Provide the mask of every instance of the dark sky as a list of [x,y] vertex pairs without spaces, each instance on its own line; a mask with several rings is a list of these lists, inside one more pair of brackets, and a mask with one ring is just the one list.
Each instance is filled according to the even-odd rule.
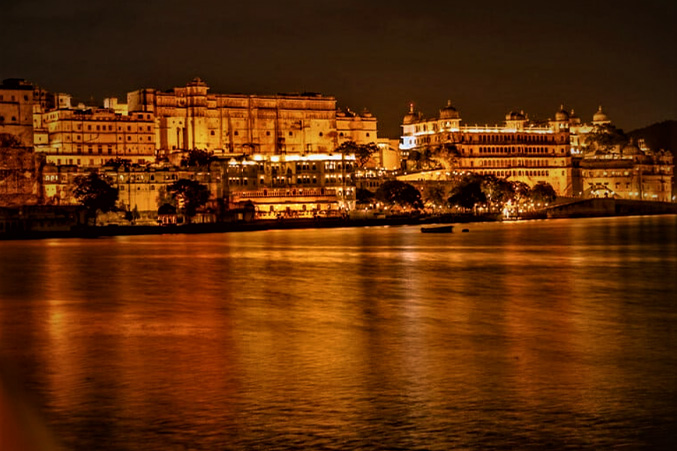
[[267,94],[310,91],[336,96],[340,105],[359,111],[366,107],[379,118],[381,136],[399,137],[399,124],[411,101],[428,116],[433,116],[450,98],[466,123],[499,123],[510,109],[523,109],[533,118],[551,118],[562,102],[588,121],[600,103],[617,126],[628,130],[677,116],[677,0],[608,1],[452,1],[254,0],[250,1],[94,0],[0,0],[0,78],[23,77],[49,90],[70,93],[85,102],[93,97],[99,104],[106,95],[124,97],[126,92],[143,87],[168,88],[183,85],[197,75],[204,79],[214,92]]

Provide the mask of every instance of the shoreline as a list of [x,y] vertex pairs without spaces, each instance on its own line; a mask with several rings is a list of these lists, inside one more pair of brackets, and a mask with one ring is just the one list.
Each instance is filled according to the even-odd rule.
[[345,217],[214,222],[176,225],[125,225],[83,226],[84,216],[73,225],[73,219],[83,211],[77,207],[58,208],[49,207],[50,216],[41,218],[36,212],[22,211],[9,217],[9,221],[0,224],[0,241],[60,238],[92,238],[116,236],[218,233],[321,228],[366,227],[441,224],[458,224],[475,222],[493,222],[544,219],[632,216],[677,214],[677,203],[626,200],[620,199],[595,198],[565,202],[538,210],[521,213],[518,217],[505,218],[499,213],[477,215],[470,213],[462,213],[431,215],[403,215],[380,218],[368,218],[352,219]]
[[376,219],[359,219],[337,218],[307,219],[260,220],[245,222],[195,223],[191,224],[165,226],[143,225],[118,225],[96,226],[66,230],[40,231],[22,231],[0,234],[0,241],[7,240],[22,240],[64,238],[93,238],[119,236],[222,233],[263,231],[268,230],[282,230],[326,228],[397,226],[409,225],[444,224],[497,221],[497,218],[468,215],[441,215],[439,216],[395,217]]
[[177,226],[151,226],[139,225],[117,226],[99,226],[66,230],[20,232],[0,234],[0,241],[32,240],[70,238],[87,238],[92,239],[105,237],[151,235],[198,234],[267,231],[265,230],[297,230],[302,229],[371,227],[444,224],[460,224],[486,222],[507,222],[556,219],[575,219],[597,217],[617,217],[638,216],[677,215],[677,208],[675,212],[633,213],[605,214],[549,215],[542,211],[512,219],[506,219],[496,215],[475,216],[471,215],[451,215],[408,217],[396,217],[377,219],[362,219],[334,218],[312,219],[264,220],[248,222],[233,222],[189,224]]

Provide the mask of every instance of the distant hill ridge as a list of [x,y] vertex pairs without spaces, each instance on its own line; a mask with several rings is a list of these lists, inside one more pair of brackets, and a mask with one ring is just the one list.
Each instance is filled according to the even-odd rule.
[[674,156],[677,152],[677,120],[669,120],[657,123],[627,133],[628,136],[636,140],[640,138],[643,138],[650,149],[655,150],[669,150]]

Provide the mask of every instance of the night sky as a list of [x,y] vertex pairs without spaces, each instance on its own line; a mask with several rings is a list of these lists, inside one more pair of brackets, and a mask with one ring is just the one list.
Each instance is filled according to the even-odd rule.
[[551,118],[562,102],[588,122],[600,103],[617,126],[629,130],[677,116],[677,0],[610,1],[410,1],[326,1],[314,0],[278,1],[66,0],[0,0],[0,78],[25,78],[49,90],[72,93],[78,100],[100,102],[109,95],[124,98],[126,92],[143,87],[166,89],[182,86],[197,75],[206,81],[213,92],[264,94],[313,91],[337,97],[339,105],[359,111],[366,107],[379,118],[379,135],[398,138],[401,119],[412,101],[428,116],[435,116],[450,98],[467,124],[500,123],[509,109],[525,110],[534,120]]

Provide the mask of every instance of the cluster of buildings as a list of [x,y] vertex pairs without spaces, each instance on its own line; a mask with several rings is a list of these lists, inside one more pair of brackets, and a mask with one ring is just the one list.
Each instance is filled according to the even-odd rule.
[[[116,98],[105,99],[101,108],[74,104],[71,95],[46,91],[23,80],[9,79],[0,84],[0,136],[13,136],[12,148],[23,148],[40,157],[39,181],[33,189],[42,203],[65,206],[74,202],[71,193],[74,178],[93,169],[103,173],[119,190],[121,203],[126,209],[155,214],[166,195],[167,186],[181,178],[197,180],[209,187],[213,198],[231,204],[254,203],[259,218],[331,216],[354,207],[357,186],[374,190],[388,176],[418,183],[449,178],[450,171],[490,174],[531,185],[547,181],[560,196],[603,197],[672,201],[673,167],[671,153],[650,150],[640,142],[602,148],[587,138],[611,122],[600,108],[588,124],[562,107],[551,120],[535,124],[522,112],[508,112],[504,124],[493,126],[463,125],[459,111],[449,103],[435,118],[425,118],[413,108],[404,116],[400,140],[378,138],[377,119],[366,110],[360,113],[338,108],[336,98],[313,93],[266,95],[216,94],[198,77],[186,85],[165,91],[145,88],[128,93],[124,102]],[[337,152],[338,147],[349,140],[361,145],[376,144],[378,149],[364,167],[358,165],[354,155]],[[206,151],[215,157],[209,165],[198,169],[182,167],[181,162],[190,150]],[[7,159],[0,159],[0,195],[9,189]]]
[[445,180],[450,169],[462,172],[471,172],[523,182],[531,186],[543,181],[552,185],[559,197],[609,197],[670,202],[675,200],[673,193],[673,155],[667,151],[654,151],[646,147],[643,141],[637,143],[621,141],[617,144],[609,145],[595,141],[600,135],[618,133],[600,106],[590,123],[583,123],[573,110],[568,111],[562,106],[550,120],[538,123],[531,121],[524,112],[511,111],[506,115],[504,124],[492,126],[462,125],[460,113],[449,102],[434,119],[425,118],[412,107],[403,120],[403,130],[400,147],[402,157],[410,171],[426,155],[438,156],[438,161],[448,161],[450,167],[412,172],[399,178],[410,181]]

